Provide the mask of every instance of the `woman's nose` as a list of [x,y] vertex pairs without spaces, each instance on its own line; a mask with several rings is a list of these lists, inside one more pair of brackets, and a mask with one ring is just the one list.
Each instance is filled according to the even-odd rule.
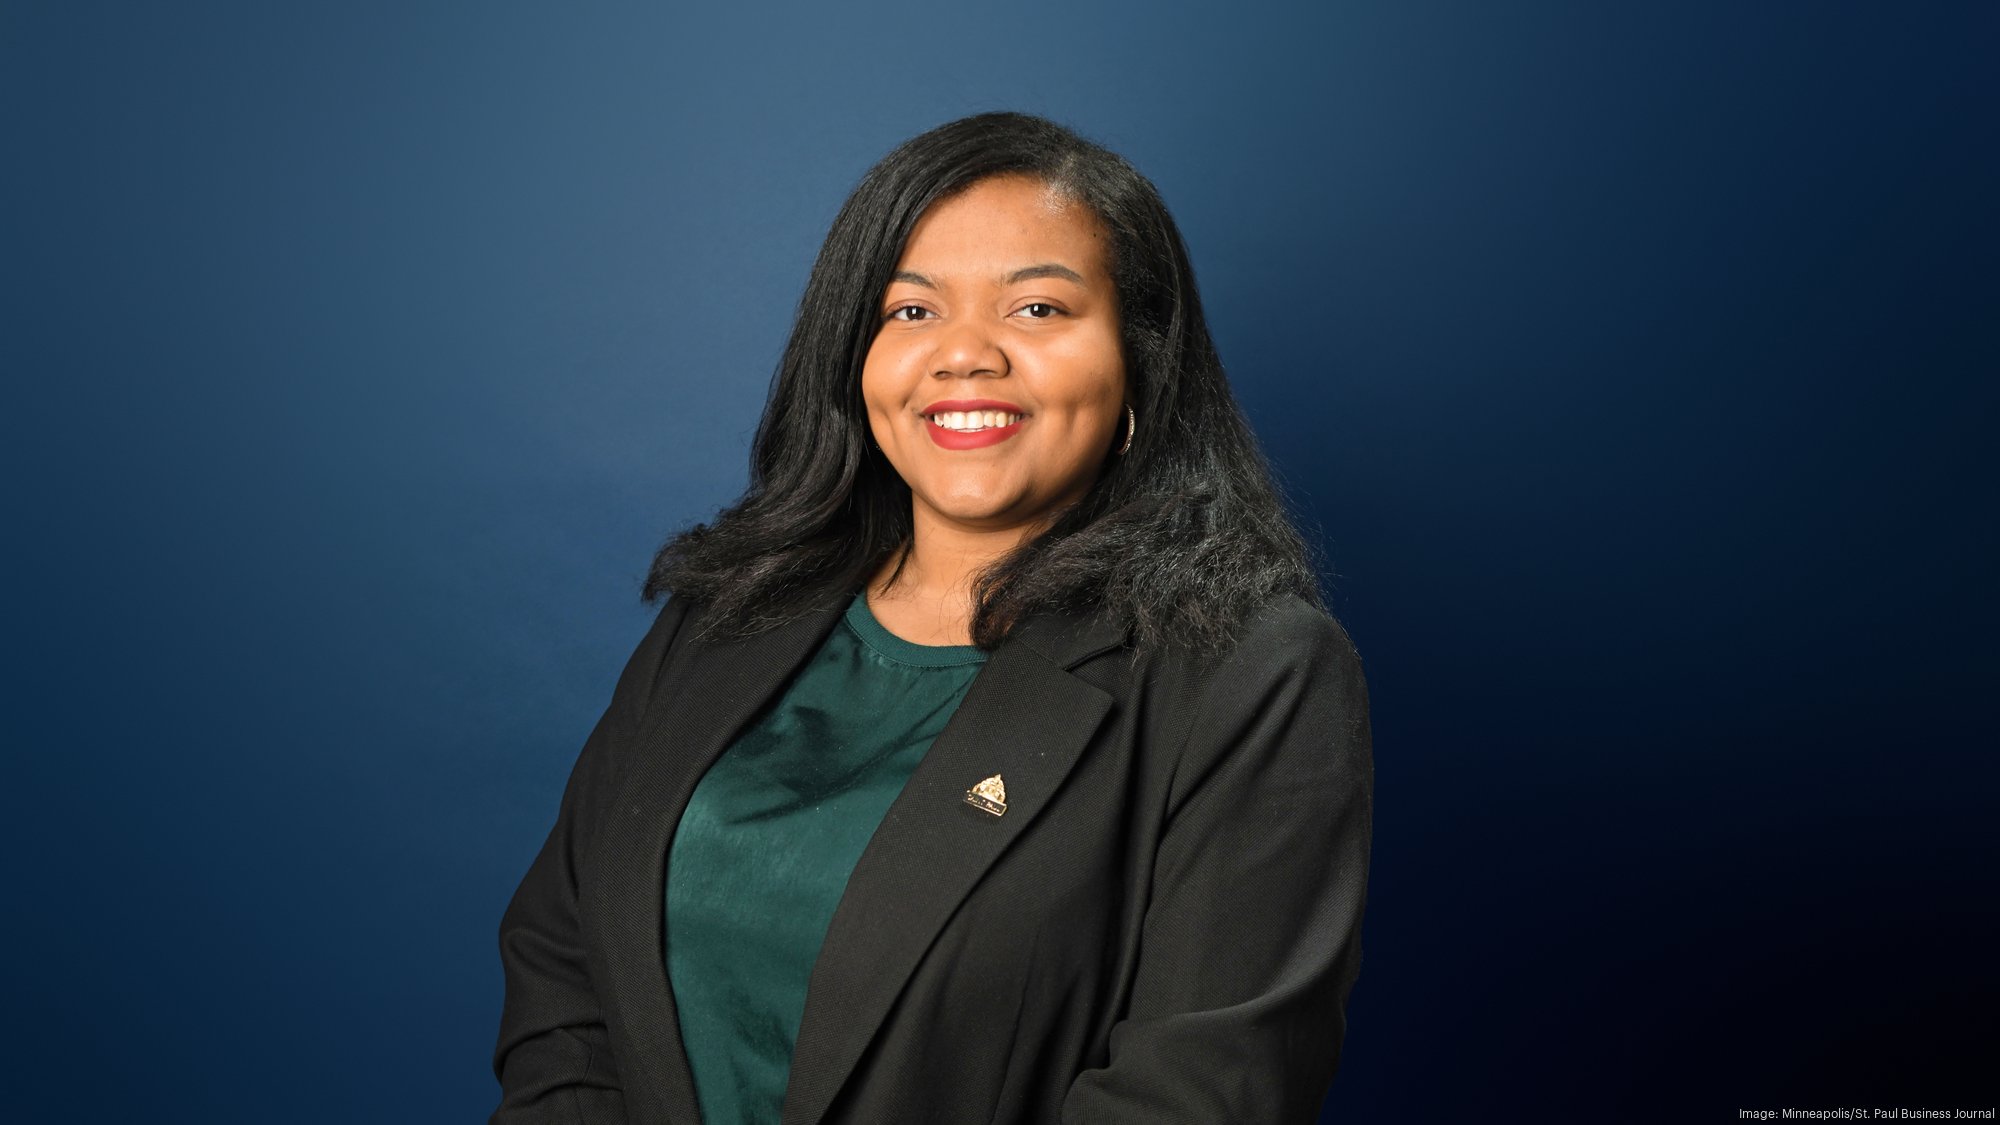
[[971,317],[949,322],[944,326],[933,356],[934,374],[941,377],[988,374],[1003,375],[1009,371],[1009,359],[1000,344],[999,326],[991,324],[980,318]]

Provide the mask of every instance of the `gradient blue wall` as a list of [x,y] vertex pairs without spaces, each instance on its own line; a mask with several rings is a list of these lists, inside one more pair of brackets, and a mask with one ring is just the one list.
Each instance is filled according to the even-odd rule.
[[562,779],[649,615],[635,596],[652,548],[742,488],[748,439],[816,244],[860,173],[899,140],[957,115],[1003,106],[1051,114],[1124,153],[1157,182],[1188,236],[1224,360],[1288,491],[1327,549],[1338,610],[1362,648],[1373,686],[1379,774],[1377,859],[1350,1044],[1329,1121],[1731,1120],[1739,1106],[1993,1104],[1995,1046],[1994,471],[2000,9],[1990,5],[1106,5],[762,7],[10,3],[0,16],[8,642],[6,765],[8,1120],[474,1121],[492,1106],[498,915],[552,818]]

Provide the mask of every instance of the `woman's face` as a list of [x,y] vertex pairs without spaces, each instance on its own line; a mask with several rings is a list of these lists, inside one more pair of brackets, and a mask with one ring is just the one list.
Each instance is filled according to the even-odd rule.
[[1020,529],[1032,535],[1041,521],[1088,492],[1109,452],[1123,439],[1125,381],[1108,234],[1088,207],[1053,194],[1040,180],[1009,174],[983,180],[926,211],[913,230],[878,310],[880,324],[864,363],[862,390],[874,439],[913,493],[918,521],[974,533]]

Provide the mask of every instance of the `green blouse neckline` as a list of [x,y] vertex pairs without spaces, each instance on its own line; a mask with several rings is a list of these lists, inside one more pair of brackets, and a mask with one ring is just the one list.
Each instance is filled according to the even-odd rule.
[[844,620],[866,646],[882,657],[903,664],[922,667],[953,667],[981,663],[988,655],[976,645],[926,645],[910,641],[893,634],[877,620],[868,606],[865,587],[852,600],[844,615]]

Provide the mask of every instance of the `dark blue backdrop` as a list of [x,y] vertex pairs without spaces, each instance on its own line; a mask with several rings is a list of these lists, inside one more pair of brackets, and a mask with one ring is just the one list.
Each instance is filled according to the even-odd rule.
[[861,171],[901,139],[960,114],[1005,106],[1051,114],[1124,153],[1157,182],[1188,236],[1224,359],[1267,450],[1333,563],[1332,589],[1372,679],[1379,774],[1377,857],[1350,1042],[1330,1121],[1734,1120],[1738,1107],[1994,1104],[1994,607],[1999,11],[1992,4],[1543,6],[1110,5],[762,7],[11,3],[0,20],[8,588],[6,1061],[8,1120],[474,1121],[492,1106],[498,915],[551,820],[562,780],[649,614],[635,596],[652,548],[741,489],[749,437],[816,245]]

